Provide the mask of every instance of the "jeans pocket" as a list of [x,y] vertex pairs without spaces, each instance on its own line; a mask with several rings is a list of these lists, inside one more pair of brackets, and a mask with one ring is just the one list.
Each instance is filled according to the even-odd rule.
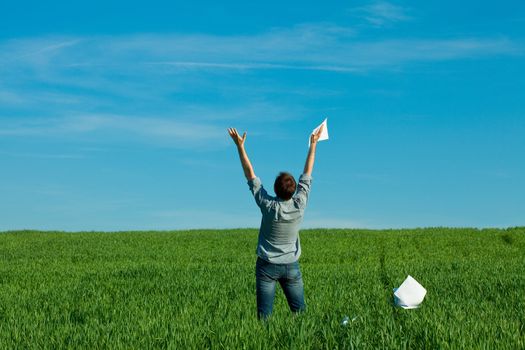
[[288,268],[288,274],[287,278],[291,280],[294,280],[301,279],[302,275],[300,269],[299,263],[297,262],[293,262],[295,263],[290,264]]
[[262,278],[271,279],[273,278],[272,264],[264,260],[265,259],[258,258],[258,259],[256,263],[256,275],[258,278]]

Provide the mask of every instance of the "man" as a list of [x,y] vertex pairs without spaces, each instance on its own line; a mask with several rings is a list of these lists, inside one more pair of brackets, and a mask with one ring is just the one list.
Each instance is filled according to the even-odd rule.
[[298,260],[301,253],[299,231],[308,199],[312,179],[311,175],[315,159],[317,142],[323,130],[323,126],[315,133],[310,136],[310,145],[303,173],[300,177],[298,186],[292,174],[281,172],[277,177],[274,184],[275,197],[270,196],[263,187],[261,181],[255,174],[245,149],[246,131],[241,138],[235,128],[229,128],[228,131],[236,145],[240,159],[249,187],[262,214],[261,224],[258,238],[256,270],[256,287],[258,319],[265,319],[271,314],[275,295],[276,281],[280,283],[292,312],[297,313],[305,310],[304,290],[302,277]]

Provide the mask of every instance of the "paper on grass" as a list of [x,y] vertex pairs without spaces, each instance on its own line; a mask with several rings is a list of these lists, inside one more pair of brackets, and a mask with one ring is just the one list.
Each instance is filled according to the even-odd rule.
[[408,275],[404,282],[396,289],[394,289],[394,300],[396,305],[401,307],[405,309],[409,309],[418,308],[422,302],[427,292],[425,288],[415,280],[412,276]]
[[395,305],[403,308],[404,309],[412,309],[419,308],[420,305],[408,305],[403,301],[396,297],[395,292],[396,292],[398,288],[395,288],[393,289],[394,293],[394,303]]
[[[317,127],[312,131],[311,135],[315,134],[321,127],[322,126],[324,125],[323,131],[322,131],[318,141],[328,140],[329,139],[327,122],[327,118],[325,118],[325,120]],[[310,136],[309,138],[309,147],[310,145]]]

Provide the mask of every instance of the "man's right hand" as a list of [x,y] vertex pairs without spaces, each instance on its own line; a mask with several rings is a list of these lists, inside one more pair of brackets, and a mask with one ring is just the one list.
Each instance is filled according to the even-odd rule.
[[320,137],[324,128],[324,124],[323,124],[316,133],[312,134],[310,137],[310,144],[312,145],[316,144]]
[[230,135],[234,142],[238,147],[244,147],[244,145],[246,138],[247,134],[245,131],[242,137],[239,135],[236,129],[237,128],[228,128],[229,135]]
[[312,174],[313,167],[315,159],[316,147],[316,145],[320,137],[324,127],[322,124],[318,131],[311,135],[310,138],[310,146],[304,168],[303,174],[310,175]]

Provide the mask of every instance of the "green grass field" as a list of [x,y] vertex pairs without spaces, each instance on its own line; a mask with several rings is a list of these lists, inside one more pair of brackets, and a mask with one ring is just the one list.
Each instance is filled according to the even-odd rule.
[[[222,230],[102,233],[8,232],[0,234],[0,349],[25,348],[166,348],[181,349],[192,348],[263,349],[286,348],[412,348],[525,348],[525,228],[489,230],[433,228],[410,230],[306,230],[301,232],[303,254],[300,260],[305,286],[307,312],[295,317],[290,314],[282,291],[278,287],[273,315],[267,323],[257,321],[255,291],[255,253],[258,230]],[[392,289],[400,284],[409,273],[429,291],[420,309],[406,311],[392,305]],[[344,316],[357,319],[345,327],[340,324]]]

